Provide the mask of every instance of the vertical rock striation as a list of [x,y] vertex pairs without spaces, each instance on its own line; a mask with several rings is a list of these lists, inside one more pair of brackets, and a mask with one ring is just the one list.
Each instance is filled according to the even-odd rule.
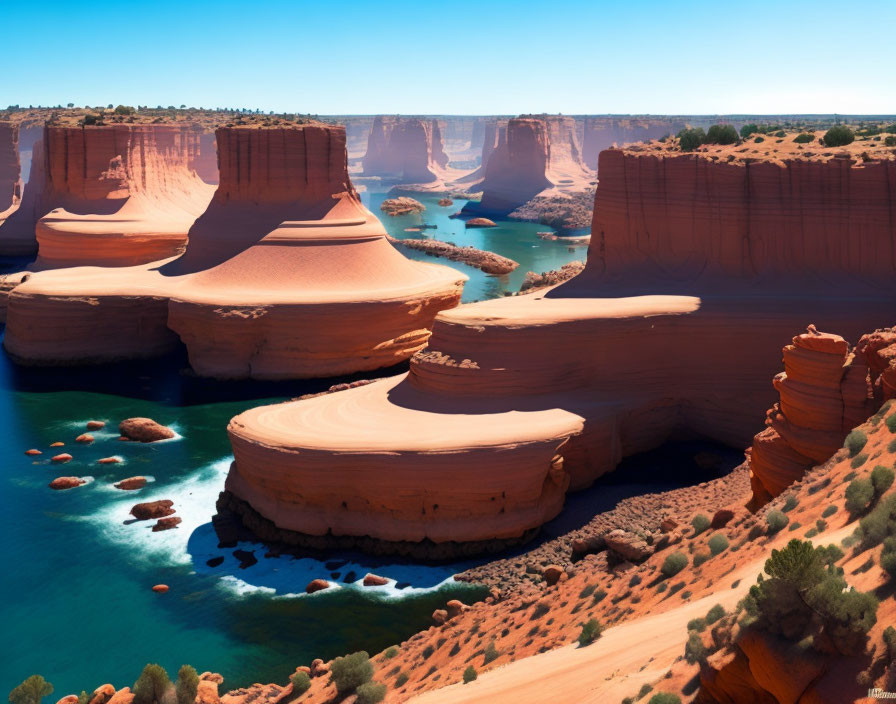
[[439,180],[448,163],[448,157],[443,148],[438,121],[419,118],[404,118],[378,115],[374,120],[368,140],[367,152],[363,160],[363,171],[365,175],[397,179],[406,184],[429,184]]

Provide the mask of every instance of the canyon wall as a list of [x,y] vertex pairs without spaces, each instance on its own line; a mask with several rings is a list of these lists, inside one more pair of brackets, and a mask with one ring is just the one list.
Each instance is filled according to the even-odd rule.
[[214,188],[202,182],[191,165],[200,149],[200,134],[187,124],[116,124],[103,126],[81,127],[46,126],[44,130],[43,153],[45,180],[43,191],[44,206],[49,210],[36,223],[35,234],[39,247],[38,267],[90,264],[124,266],[161,259],[177,253],[183,249],[189,227],[208,204]]
[[[328,396],[255,409],[235,419],[229,430],[237,459],[227,485],[281,529],[323,541],[334,535],[380,551],[448,553],[490,549],[493,541],[523,540],[562,508],[562,492],[585,487],[629,455],[655,448],[671,438],[692,432],[739,448],[749,445],[755,421],[774,400],[769,380],[779,370],[781,345],[810,321],[853,338],[890,321],[896,298],[893,217],[896,181],[893,160],[854,163],[849,160],[729,163],[697,154],[661,158],[635,150],[609,150],[602,155],[589,257],[584,273],[558,286],[526,295],[471,304],[438,314],[427,349],[412,357],[410,373]],[[517,172],[545,176],[549,131],[543,119],[519,118],[509,121],[506,140],[489,160],[489,170],[519,155]],[[838,398],[854,399],[855,372],[843,370],[843,355],[833,360]],[[335,490],[303,490],[325,474],[336,485],[353,487],[347,504]],[[265,468],[277,466],[276,477],[266,484]],[[274,485],[289,487],[281,496]]]
[[439,179],[441,170],[447,166],[448,160],[441,141],[441,132],[437,121],[418,118],[406,118],[386,116],[377,116],[374,120],[368,141],[367,152],[363,160],[363,175],[393,178],[409,184],[427,184]]
[[581,122],[582,130],[583,160],[591,168],[597,168],[599,153],[614,146],[660,138],[666,135],[674,135],[687,126],[685,120],[646,118],[585,117]]
[[20,167],[18,137],[18,126],[9,122],[0,122],[0,219],[4,219],[11,209],[18,204],[20,197]]
[[189,167],[207,184],[217,185],[219,181],[218,172],[217,145],[214,132],[198,128],[198,149],[192,150],[189,163]]

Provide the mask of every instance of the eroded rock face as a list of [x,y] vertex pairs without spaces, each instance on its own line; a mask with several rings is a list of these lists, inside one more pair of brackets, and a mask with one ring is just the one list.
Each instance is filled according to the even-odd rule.
[[[896,265],[888,254],[892,239],[887,212],[896,198],[896,162],[865,164],[721,164],[693,155],[660,160],[637,151],[611,150],[603,154],[588,261],[583,273],[559,285],[530,294],[473,304],[440,313],[427,349],[412,357],[410,373],[340,393],[248,411],[233,419],[228,429],[236,457],[226,487],[282,530],[316,538],[359,536],[386,543],[412,541],[438,549],[452,541],[484,541],[526,536],[561,510],[567,488],[584,488],[628,455],[654,448],[688,428],[729,445],[749,446],[751,425],[774,401],[769,381],[779,369],[781,345],[810,321],[853,338],[890,320],[896,299]],[[860,373],[842,372],[845,359],[834,360],[838,397],[852,399],[855,384],[865,389]],[[801,199],[828,213],[823,224],[801,206]],[[830,199],[841,204],[839,214],[831,210]],[[800,393],[788,396],[799,409]],[[544,127],[528,126],[532,138]]]
[[839,449],[849,431],[866,420],[875,410],[868,364],[864,355],[851,352],[845,339],[837,335],[822,333],[810,325],[807,332],[793,338],[793,342],[783,348],[785,371],[774,378],[774,385],[781,399],[767,412],[766,429],[756,436],[748,453],[753,491],[752,507],[758,507],[775,497],[812,467],[825,461]]
[[20,198],[20,165],[18,149],[18,126],[12,123],[0,121],[0,225],[18,205]]
[[448,157],[443,148],[440,128],[437,120],[383,116],[377,116],[374,120],[368,140],[367,152],[363,160],[364,175],[395,178],[407,184],[426,184],[439,180],[442,171],[448,164]]
[[[37,242],[35,238],[35,227],[38,218],[47,211],[44,205],[45,171],[43,144],[40,140],[33,144],[29,178],[18,203],[11,202],[4,210],[0,210],[0,256],[22,256],[34,254],[37,250]],[[7,169],[9,169],[9,149],[11,145],[7,143]],[[0,278],[0,289],[5,288]],[[16,159],[20,158],[16,150]],[[11,139],[11,132],[6,138]]]
[[[21,364],[101,363],[112,360],[157,356],[172,349],[179,335],[188,350],[192,367],[202,375],[223,378],[285,378],[330,376],[394,365],[424,347],[435,313],[458,304],[465,277],[446,267],[409,261],[388,244],[381,223],[362,205],[348,177],[344,130],[339,126],[312,124],[273,128],[251,127],[219,128],[216,134],[221,180],[211,204],[189,231],[189,245],[182,257],[160,264],[103,271],[84,269],[36,273],[10,293],[5,349]],[[112,329],[115,335],[97,334]]]

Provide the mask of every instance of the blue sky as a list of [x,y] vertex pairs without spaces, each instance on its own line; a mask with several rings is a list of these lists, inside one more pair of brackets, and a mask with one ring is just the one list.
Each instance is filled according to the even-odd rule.
[[306,113],[427,113],[468,114],[541,112],[586,113],[896,113],[896,0],[871,0],[860,3],[813,1],[742,2],[687,0],[681,2],[573,0],[561,2],[426,0],[315,2],[275,0],[127,1],[0,0],[4,63],[0,87],[0,104],[131,104],[242,107]]

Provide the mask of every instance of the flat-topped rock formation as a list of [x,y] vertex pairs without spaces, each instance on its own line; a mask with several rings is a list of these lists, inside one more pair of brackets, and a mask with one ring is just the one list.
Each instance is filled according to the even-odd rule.
[[[10,293],[5,347],[17,361],[32,364],[67,364],[159,355],[171,348],[178,335],[187,348],[193,368],[202,375],[220,377],[286,378],[328,376],[393,365],[425,346],[435,313],[459,302],[464,276],[446,267],[409,261],[388,244],[381,223],[363,207],[347,175],[344,127],[308,124],[285,126],[222,127],[216,131],[221,181],[209,206],[189,231],[189,245],[181,257],[149,265],[116,269],[81,268],[36,273]],[[99,333],[115,329],[114,337]]]
[[594,179],[594,174],[585,167],[582,160],[573,118],[558,116],[526,116],[508,120],[506,128],[500,130],[496,124],[497,142],[492,152],[486,157],[484,148],[483,158],[486,164],[482,181],[469,187],[473,190],[483,190],[482,202],[465,205],[466,212],[506,214],[521,206],[540,194],[561,194],[585,190]]
[[[853,337],[890,320],[896,297],[896,262],[891,255],[894,235],[889,214],[896,195],[895,162],[716,163],[699,154],[662,156],[613,149],[602,154],[588,262],[582,274],[560,285],[530,294],[462,306],[437,316],[428,348],[413,357],[409,374],[322,397],[256,409],[236,417],[229,428],[235,457],[227,489],[279,528],[307,536],[354,536],[362,545],[407,552],[408,541],[441,556],[459,540],[486,550],[492,540],[521,540],[562,509],[564,491],[586,487],[628,455],[648,450],[683,432],[693,432],[733,446],[747,447],[757,418],[773,401],[769,379],[779,370],[781,345],[809,321]],[[545,129],[529,118],[518,122],[535,144],[543,143]]]
[[438,121],[419,118],[407,118],[387,116],[377,116],[374,120],[368,140],[367,152],[363,160],[363,172],[365,176],[376,176],[393,179],[407,185],[424,185],[440,186],[449,161],[443,147]]
[[0,229],[9,216],[18,208],[21,196],[20,175],[20,166],[18,138],[19,129],[17,124],[6,121],[0,121]]

